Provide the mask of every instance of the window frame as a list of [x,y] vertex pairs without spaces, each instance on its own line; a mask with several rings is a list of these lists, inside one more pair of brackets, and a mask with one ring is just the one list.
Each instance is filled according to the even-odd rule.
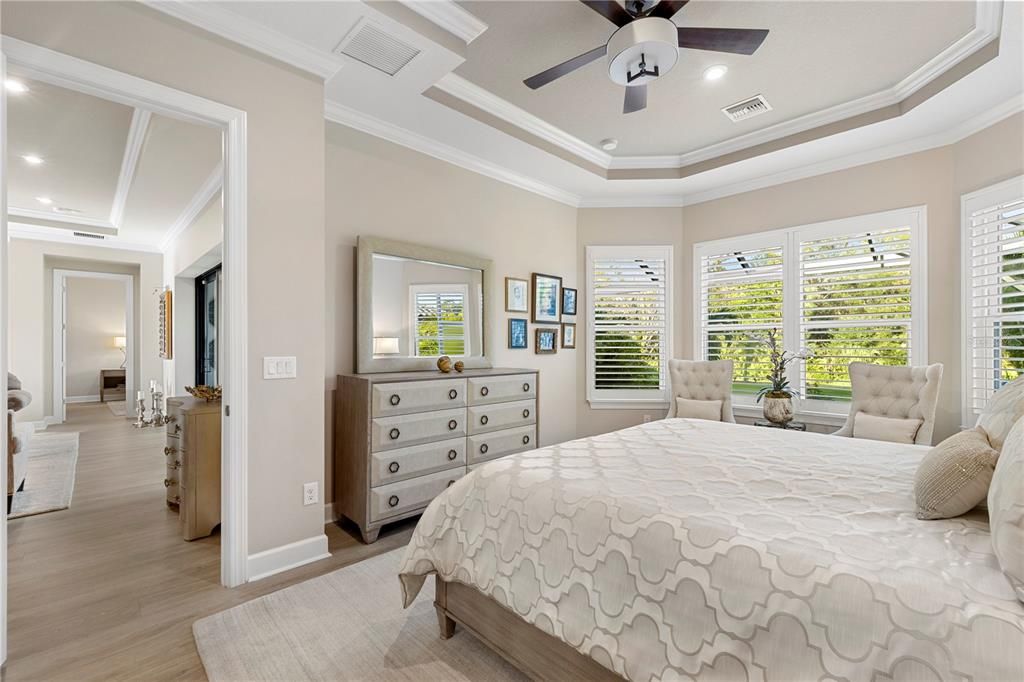
[[[674,352],[674,331],[675,318],[673,289],[674,285],[674,245],[587,245],[585,249],[585,278],[586,294],[578,304],[583,310],[579,311],[586,324],[585,346],[586,352],[586,400],[592,409],[665,409],[669,404],[670,383],[667,364]],[[607,256],[661,259],[665,260],[665,323],[662,365],[662,371],[665,378],[662,388],[655,390],[644,390],[614,391],[596,388],[594,302],[593,266],[595,261]]]
[[464,353],[459,355],[448,355],[454,358],[463,358],[468,357],[472,354],[471,345],[469,319],[470,293],[468,284],[462,283],[442,283],[438,284],[409,284],[409,301],[410,347],[411,353],[410,357],[418,359],[433,359],[441,357],[441,355],[421,355],[417,354],[419,337],[417,329],[418,325],[416,301],[418,294],[425,293],[434,293],[441,294],[460,293],[463,298],[463,335]]
[[[778,229],[762,231],[740,236],[695,243],[692,256],[693,355],[697,360],[706,358],[702,304],[701,262],[703,257],[720,255],[724,252],[747,250],[781,245],[783,262],[783,290],[782,329],[785,350],[798,352],[801,340],[800,242],[885,229],[905,225],[909,227],[911,236],[911,341],[907,361],[912,365],[928,364],[927,242],[927,206],[916,206]],[[849,401],[826,401],[797,398],[795,402],[796,412],[803,419],[828,424],[841,424],[849,412]],[[746,416],[759,416],[761,407],[752,396],[733,393],[734,412]],[[794,362],[786,369],[790,384],[803,393],[800,364]]]
[[972,401],[973,371],[974,363],[973,350],[973,337],[971,321],[973,317],[972,294],[972,251],[970,218],[974,211],[1004,203],[1009,200],[1024,197],[1024,175],[1019,175],[1001,182],[961,195],[960,239],[961,253],[960,265],[961,303],[961,428],[965,429],[972,428],[980,412],[974,410]]

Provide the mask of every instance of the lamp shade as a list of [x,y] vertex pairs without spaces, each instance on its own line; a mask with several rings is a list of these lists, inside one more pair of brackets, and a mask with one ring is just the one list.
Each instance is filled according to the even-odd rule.
[[378,355],[387,354],[397,354],[400,352],[399,347],[399,339],[396,337],[374,337],[373,344],[373,352]]
[[127,341],[125,336],[115,336],[114,339],[114,346],[117,348],[122,349],[126,348]]

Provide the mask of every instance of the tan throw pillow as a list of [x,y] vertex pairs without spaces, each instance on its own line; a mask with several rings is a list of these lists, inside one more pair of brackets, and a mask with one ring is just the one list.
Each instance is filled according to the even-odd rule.
[[872,415],[859,411],[854,417],[853,438],[859,438],[910,444],[914,443],[918,431],[923,423],[922,419],[899,419]]
[[676,417],[718,421],[722,420],[722,400],[697,400],[678,397],[676,399]]
[[1003,442],[1014,425],[1024,414],[1024,374],[1013,381],[1005,385],[996,392],[977,420],[976,426],[984,429],[993,447],[997,450],[1002,450]]
[[922,460],[915,475],[916,516],[920,519],[942,519],[956,517],[974,508],[986,498],[999,454],[992,448],[984,431],[975,428],[955,434],[931,449]]
[[1024,419],[1019,419],[1007,435],[994,472],[988,495],[990,529],[994,552],[1002,570],[1009,580],[1019,601],[1024,602]]

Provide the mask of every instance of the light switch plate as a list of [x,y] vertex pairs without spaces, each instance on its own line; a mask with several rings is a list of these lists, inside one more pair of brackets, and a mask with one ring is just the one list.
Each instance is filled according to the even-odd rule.
[[264,371],[263,375],[264,379],[285,379],[297,377],[297,362],[295,356],[273,356],[275,357],[264,356]]

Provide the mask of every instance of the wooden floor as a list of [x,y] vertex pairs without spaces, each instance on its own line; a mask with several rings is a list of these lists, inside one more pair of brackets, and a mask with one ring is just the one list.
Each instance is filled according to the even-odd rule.
[[134,429],[126,418],[114,416],[104,404],[69,405],[68,422],[49,430],[80,432],[80,449],[74,493],[70,509],[9,521],[8,660],[2,672],[5,680],[206,680],[194,643],[190,626],[199,618],[407,543],[416,519],[386,528],[378,542],[369,547],[360,542],[355,528],[327,526],[331,558],[231,590],[219,586],[219,536],[189,543],[182,540],[176,515],[164,503],[163,429]]

